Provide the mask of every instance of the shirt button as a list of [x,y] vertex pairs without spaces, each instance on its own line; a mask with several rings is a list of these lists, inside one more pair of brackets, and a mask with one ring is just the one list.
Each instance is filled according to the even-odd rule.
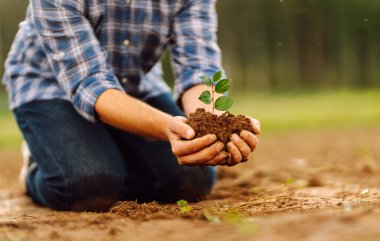
[[123,42],[124,47],[125,46],[128,46],[130,43],[131,42],[127,39],[126,38]]
[[121,81],[124,85],[125,84],[128,82],[128,78],[124,77],[124,79],[123,77]]

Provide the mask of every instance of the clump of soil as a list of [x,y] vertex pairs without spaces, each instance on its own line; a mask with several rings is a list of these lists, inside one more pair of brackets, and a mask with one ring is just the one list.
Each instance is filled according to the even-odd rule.
[[[195,112],[190,114],[186,124],[190,125],[193,128],[196,134],[195,139],[209,134],[215,134],[220,141],[226,145],[230,140],[231,135],[235,133],[239,135],[241,131],[245,130],[254,133],[251,123],[250,119],[242,115],[238,115],[236,116],[228,112],[226,112],[219,116],[206,111],[202,108],[198,108]],[[228,147],[225,147],[226,152]]]
[[111,207],[110,213],[116,214],[124,217],[128,217],[134,220],[139,220],[162,219],[182,218],[187,219],[202,219],[203,217],[201,210],[195,207],[191,212],[187,213],[182,213],[178,207],[171,206],[167,205],[161,205],[154,201],[149,203],[144,203],[140,204],[136,202],[132,201],[124,201],[117,203],[112,209]]
[[133,219],[146,219],[164,217],[168,215],[172,210],[163,208],[156,202],[154,202],[139,204],[135,202],[131,201],[123,201],[125,202],[120,202],[109,211],[112,213],[117,214],[123,216],[129,217]]

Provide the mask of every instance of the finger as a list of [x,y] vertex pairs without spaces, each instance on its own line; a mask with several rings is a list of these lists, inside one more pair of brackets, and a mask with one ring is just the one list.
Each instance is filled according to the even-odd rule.
[[248,158],[251,152],[251,150],[248,144],[241,138],[236,134],[233,134],[231,138],[231,140],[233,143],[239,150],[241,154],[243,160],[249,159]]
[[234,166],[240,163],[241,162],[236,162],[232,161],[232,155],[230,153],[226,153],[228,154],[228,157],[222,161],[221,162],[219,165],[222,166]]
[[220,142],[217,142],[212,145],[196,153],[190,155],[179,157],[178,160],[180,165],[190,165],[192,166],[197,165],[201,165],[211,160],[216,156],[223,150],[224,146],[224,144]]
[[245,131],[245,130],[240,133],[240,137],[247,143],[251,150],[251,152],[255,150],[257,145],[258,145],[258,139],[255,135],[248,131]]
[[177,117],[173,117],[174,119],[169,128],[170,128],[170,132],[171,131],[177,135],[182,138],[188,139],[193,139],[195,135],[195,131],[188,125],[185,122],[188,120],[184,117],[180,116],[175,116]]
[[213,134],[212,134],[191,140],[184,140],[186,141],[180,140],[174,141],[172,145],[172,152],[178,157],[189,155],[200,151],[205,148],[209,146],[217,140],[217,136]]
[[228,157],[228,155],[225,151],[221,151],[219,154],[209,161],[204,164],[211,166],[215,166],[219,165],[225,161]]
[[235,143],[229,142],[227,145],[227,147],[231,155],[231,159],[230,163],[231,165],[235,165],[241,162],[242,160],[242,156],[239,150],[234,144]]
[[254,131],[254,134],[259,135],[261,132],[261,124],[259,120],[252,118],[250,118],[251,122],[251,125]]

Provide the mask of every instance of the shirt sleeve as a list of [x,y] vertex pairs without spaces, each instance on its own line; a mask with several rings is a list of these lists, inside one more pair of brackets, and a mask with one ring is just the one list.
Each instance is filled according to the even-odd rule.
[[217,16],[215,8],[216,0],[189,0],[179,11],[175,17],[173,30],[174,34],[173,44],[171,46],[176,81],[174,87],[174,95],[177,102],[185,91],[195,85],[203,83],[199,76],[206,75],[211,76],[217,71],[222,70],[221,59],[221,52],[217,42]]
[[108,89],[118,89],[124,92],[117,78],[112,72],[107,65],[106,58],[106,52],[102,50],[89,21],[85,16],[85,1],[65,0],[31,0],[31,10],[33,25],[37,31],[48,60],[53,70],[60,85],[69,95],[76,110],[84,117],[90,121],[94,122],[98,121],[94,108],[95,103],[99,95]]

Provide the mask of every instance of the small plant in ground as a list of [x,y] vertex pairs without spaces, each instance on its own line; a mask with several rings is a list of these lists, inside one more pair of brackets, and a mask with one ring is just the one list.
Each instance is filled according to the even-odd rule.
[[179,200],[178,202],[177,200],[177,205],[181,207],[180,208],[181,213],[187,213],[192,211],[192,207],[190,206],[186,200]]
[[246,216],[236,209],[232,208],[225,208],[219,209],[221,208],[214,209],[216,208],[210,208],[203,211],[203,215],[205,219],[211,223],[219,224],[222,223],[227,223],[231,224],[237,228],[240,232],[246,235],[250,236],[254,234],[258,231],[258,226],[255,219]]
[[212,114],[214,114],[214,110],[216,109],[222,111],[226,111],[231,108],[233,104],[233,100],[229,97],[225,96],[221,96],[215,100],[215,93],[225,94],[230,88],[230,80],[228,79],[222,79],[222,73],[223,72],[219,71],[213,75],[212,81],[208,76],[201,76],[201,78],[205,85],[206,85],[211,88],[211,92],[207,90],[203,91],[200,96],[199,98],[203,103],[208,104],[212,104]]

